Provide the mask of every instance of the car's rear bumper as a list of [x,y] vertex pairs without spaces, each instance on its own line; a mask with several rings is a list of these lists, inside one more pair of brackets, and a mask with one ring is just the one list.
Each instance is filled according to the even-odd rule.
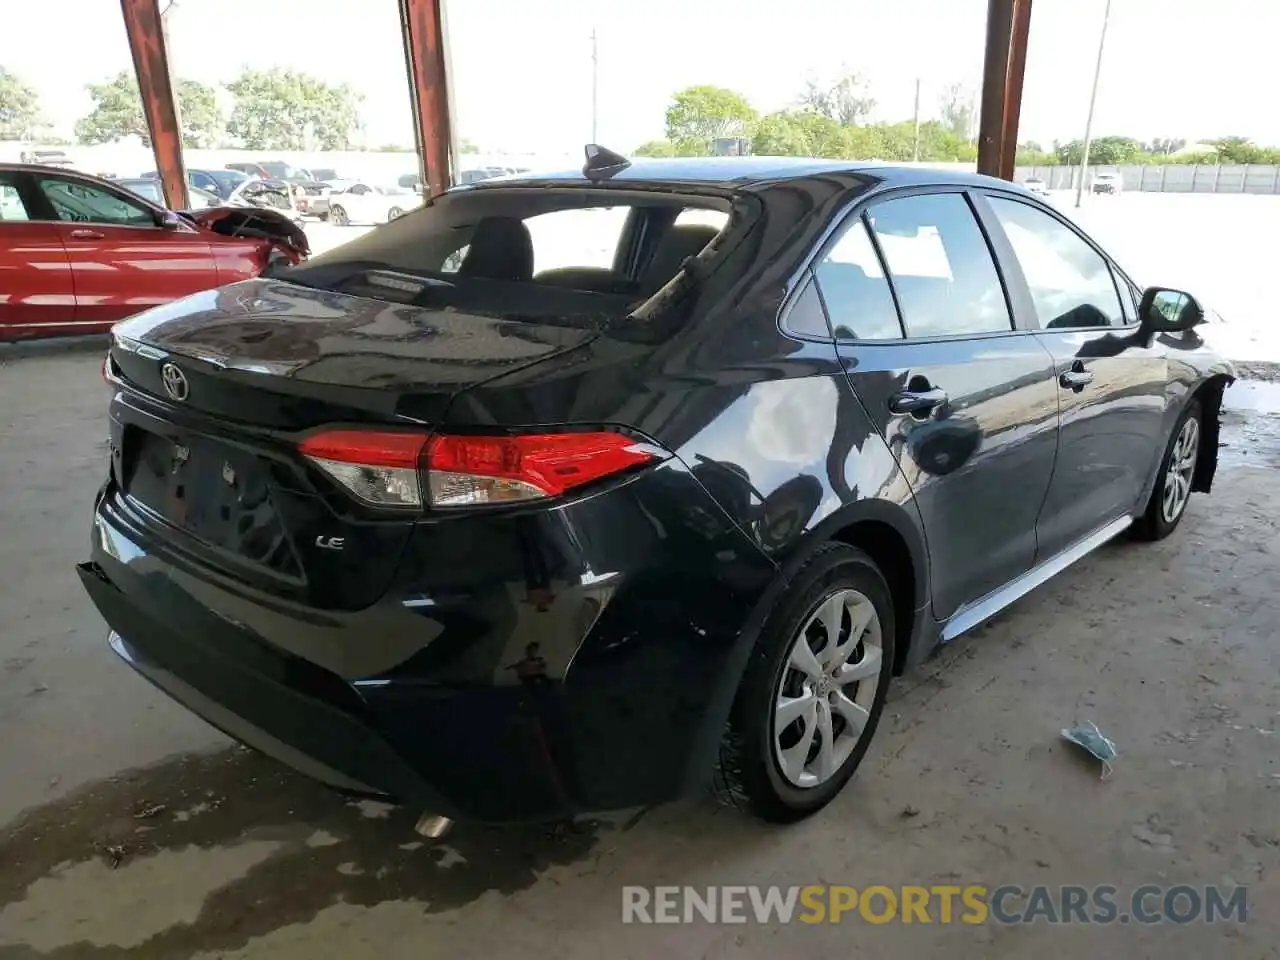
[[[111,629],[114,652],[157,687],[227,734],[333,787],[381,795],[454,819],[499,822],[542,819],[662,801],[680,793],[709,762],[723,719],[710,706],[737,682],[731,670],[744,625],[772,577],[772,568],[727,519],[704,546],[677,535],[675,520],[651,528],[652,542],[632,531],[633,569],[619,557],[597,554],[594,566],[579,556],[573,567],[589,571],[566,582],[555,548],[580,546],[570,538],[546,541],[547,580],[523,600],[492,580],[498,565],[521,567],[517,539],[508,539],[501,521],[475,531],[485,556],[472,552],[467,579],[445,567],[450,583],[396,585],[389,600],[355,613],[308,611],[192,567],[165,542],[138,530],[106,495],[99,498],[91,561],[78,567],[82,583]],[[595,503],[577,508],[584,523],[608,518],[627,529],[623,508]],[[428,555],[460,558],[463,547],[429,539],[421,547]],[[690,478],[679,468],[647,480],[657,488]],[[661,512],[661,499],[632,491],[623,498]],[[701,489],[681,484],[671,491],[685,506]],[[681,604],[670,586],[683,580],[695,599]],[[522,536],[532,528],[527,517],[509,521]]]

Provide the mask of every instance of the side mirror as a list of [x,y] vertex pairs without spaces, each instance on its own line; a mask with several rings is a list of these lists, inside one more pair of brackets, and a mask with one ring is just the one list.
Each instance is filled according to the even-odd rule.
[[184,221],[179,215],[172,211],[166,211],[160,216],[158,225],[163,229],[168,230],[175,230],[180,228]]
[[1144,291],[1139,308],[1139,318],[1143,327],[1152,332],[1171,333],[1189,330],[1203,322],[1204,318],[1203,308],[1195,298],[1186,292],[1167,288],[1151,287]]

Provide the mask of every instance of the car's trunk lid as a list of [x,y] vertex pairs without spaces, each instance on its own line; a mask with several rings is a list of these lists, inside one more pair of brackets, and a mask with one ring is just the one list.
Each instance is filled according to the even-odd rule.
[[117,326],[108,373],[120,383],[111,409],[112,495],[122,516],[193,563],[275,594],[323,609],[357,609],[374,602],[386,588],[418,514],[363,508],[297,453],[298,440],[320,424],[435,427],[459,392],[572,349],[596,337],[595,329],[505,319],[452,309],[397,304],[260,279],[230,286],[153,310]]
[[270,279],[257,279],[202,293],[149,311],[116,326],[113,358],[127,381],[156,396],[166,397],[161,368],[169,361],[181,368],[190,386],[184,405],[213,415],[268,428],[300,430],[326,422],[353,419],[438,421],[452,396],[470,387],[577,347],[596,335],[594,325],[557,325],[446,306],[423,307],[310,288]]

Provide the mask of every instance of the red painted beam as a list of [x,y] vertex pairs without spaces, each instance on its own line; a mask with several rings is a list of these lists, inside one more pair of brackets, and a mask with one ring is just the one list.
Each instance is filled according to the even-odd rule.
[[1006,77],[1004,105],[1004,129],[999,177],[1012,181],[1014,177],[1015,164],[1029,32],[1032,0],[1014,0],[1008,71]]
[[121,0],[121,5],[155,160],[167,202],[173,209],[185,209],[189,203],[175,95],[170,75],[163,27],[158,0]]
[[1013,175],[1032,0],[989,0],[983,84],[978,144],[978,169],[980,173],[1012,180]]
[[451,184],[451,120],[446,66],[447,62],[441,0],[399,0],[402,32],[409,77],[415,136],[424,188],[428,196],[440,193]]

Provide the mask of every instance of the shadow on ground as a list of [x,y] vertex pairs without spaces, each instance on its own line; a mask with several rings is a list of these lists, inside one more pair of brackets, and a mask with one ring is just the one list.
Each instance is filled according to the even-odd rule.
[[[548,867],[590,859],[600,832],[616,828],[596,822],[504,828],[458,826],[443,843],[423,843],[414,833],[411,811],[337,795],[248,750],[236,748],[211,755],[181,757],[91,786],[19,819],[0,840],[0,930],[0,956],[83,957],[166,957],[238,947],[254,937],[308,919],[337,901],[366,907],[390,900],[419,901],[426,912],[450,910],[494,891],[505,895],[527,887]],[[132,918],[109,917],[112,884],[129,891],[118,907],[136,911]],[[96,903],[86,916],[67,915],[62,906],[78,902],[77,885]],[[167,902],[154,911],[146,909],[147,889]]]

